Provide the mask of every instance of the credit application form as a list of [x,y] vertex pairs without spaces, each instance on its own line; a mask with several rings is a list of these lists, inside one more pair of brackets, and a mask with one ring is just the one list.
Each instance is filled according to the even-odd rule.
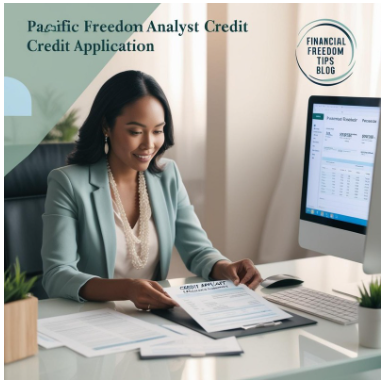
[[266,323],[290,318],[291,316],[274,305],[243,284],[236,286],[230,281],[225,280],[221,281],[209,281],[200,283],[184,285],[165,289],[168,294],[208,333],[244,327],[252,325]]

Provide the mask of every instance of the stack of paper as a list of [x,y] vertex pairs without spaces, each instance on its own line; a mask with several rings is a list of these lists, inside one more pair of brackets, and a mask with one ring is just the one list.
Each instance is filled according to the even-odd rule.
[[146,322],[109,309],[100,309],[91,311],[38,320],[38,344],[48,349],[65,346],[87,357],[91,357],[141,348],[141,357],[147,358],[189,355],[196,356],[211,354],[238,354],[242,352],[235,337],[219,340],[214,340],[178,325],[154,325]]
[[47,345],[47,338],[43,342],[40,337],[42,335],[57,341],[63,345],[87,357],[102,355],[139,348],[144,344],[149,344],[151,345],[171,340],[178,337],[178,335],[166,329],[126,315],[110,309],[103,309],[38,320],[39,344]]

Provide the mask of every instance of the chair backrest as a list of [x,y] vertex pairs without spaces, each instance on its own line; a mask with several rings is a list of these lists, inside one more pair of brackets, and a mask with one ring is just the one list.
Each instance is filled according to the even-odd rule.
[[[9,173],[4,177],[4,217],[5,270],[19,258],[21,270],[26,272],[27,276],[42,275],[42,261],[41,257],[42,237],[42,217],[47,189],[47,176],[51,170],[65,165],[67,155],[74,149],[74,143],[59,143],[55,144],[41,144],[26,158]],[[40,299],[48,298],[41,284],[41,276],[31,292]]]

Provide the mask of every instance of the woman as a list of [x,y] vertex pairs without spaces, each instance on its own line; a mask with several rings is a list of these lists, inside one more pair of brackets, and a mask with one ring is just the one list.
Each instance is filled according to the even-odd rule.
[[160,159],[161,155],[173,145],[173,124],[169,105],[161,88],[152,77],[138,71],[127,71],[118,74],[107,81],[98,92],[88,117],[81,128],[75,150],[68,158],[68,166],[54,170],[48,176],[48,189],[43,220],[43,241],[42,254],[44,271],[43,284],[49,296],[68,298],[81,302],[88,300],[99,301],[131,300],[138,309],[166,309],[177,305],[156,282],[151,280],[166,279],[169,267],[172,249],[175,244],[187,268],[205,279],[230,279],[236,284],[243,283],[254,289],[262,279],[250,259],[232,263],[211,245],[195,214],[175,163],[170,160]]

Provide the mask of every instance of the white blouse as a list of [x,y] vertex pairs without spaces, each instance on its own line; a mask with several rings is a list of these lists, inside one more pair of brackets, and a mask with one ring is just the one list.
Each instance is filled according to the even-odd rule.
[[[159,261],[159,256],[158,235],[154,224],[153,217],[150,218],[149,223],[149,251],[147,263],[142,269],[136,269],[134,268],[130,257],[128,253],[123,227],[122,219],[118,211],[117,203],[112,199],[113,203],[116,237],[116,256],[114,272],[114,278],[118,279],[125,278],[134,278],[147,279],[151,280],[156,272]],[[138,236],[138,220],[133,228],[133,232],[137,238]],[[140,253],[140,246],[136,245],[137,252]]]

